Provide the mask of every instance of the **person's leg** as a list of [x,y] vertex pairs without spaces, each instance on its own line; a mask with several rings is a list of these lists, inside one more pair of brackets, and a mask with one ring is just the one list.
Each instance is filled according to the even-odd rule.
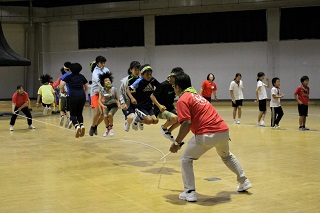
[[[15,125],[16,117],[17,119],[17,114],[13,113],[15,114],[12,114],[10,122],[10,125],[13,126]],[[19,108],[17,107],[15,107],[14,110],[15,111]]]
[[241,119],[242,111],[242,107],[240,106],[237,107],[238,113],[238,119],[240,120]]
[[32,116],[30,111],[28,107],[24,107],[26,108],[22,108],[21,110],[25,115],[27,118],[27,122],[29,126],[32,125]]
[[276,123],[279,127],[279,124],[284,114],[281,106],[275,108],[275,112],[277,115],[275,122],[275,125]]
[[233,119],[235,122],[236,118],[237,107],[233,107]]
[[[163,129],[168,129],[168,127],[173,125],[174,124],[178,121],[178,117],[172,113],[167,111],[165,111],[161,113],[165,116],[166,121],[162,126]],[[162,116],[159,118],[163,118]],[[170,132],[171,134],[172,129]],[[169,130],[168,131],[169,133]]]
[[243,169],[235,155],[232,154],[229,149],[229,131],[226,132],[214,134],[213,139],[214,140],[216,140],[216,145],[215,145],[217,153],[221,158],[224,163],[232,172],[236,174],[237,178],[237,180],[241,185],[247,179],[245,175],[245,173]]
[[276,112],[275,107],[270,107],[271,111],[271,127],[274,127],[276,123]]

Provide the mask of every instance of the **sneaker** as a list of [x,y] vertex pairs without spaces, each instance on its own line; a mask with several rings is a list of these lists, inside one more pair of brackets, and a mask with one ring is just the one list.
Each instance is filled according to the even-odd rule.
[[94,135],[94,128],[95,127],[91,126],[89,131],[89,135],[92,136]]
[[52,115],[52,109],[53,108],[49,107],[47,113],[47,115]]
[[138,115],[141,120],[143,120],[146,115],[146,114],[141,111],[140,110],[136,108],[135,111],[137,115]]
[[136,122],[132,122],[132,130],[133,128],[136,132],[138,129],[138,123]]
[[14,130],[13,125],[10,125],[10,129],[8,130],[13,131]]
[[264,126],[265,127],[266,126],[263,120],[261,121],[260,122],[260,126]]
[[78,138],[79,138],[79,137],[81,133],[81,129],[79,125],[78,124],[75,128],[75,137]]
[[63,126],[64,120],[64,116],[61,116],[60,121],[60,126]]
[[144,130],[144,124],[143,123],[139,123],[139,128],[140,130]]
[[173,136],[172,136],[170,132],[169,133],[167,129],[163,129],[161,125],[160,127],[160,130],[164,137],[172,141],[173,142],[175,142],[175,140]]
[[94,134],[97,135],[98,135],[97,127],[95,127],[94,130]]
[[302,127],[305,128],[303,129],[307,131],[311,129],[308,128],[306,127]]
[[185,192],[183,192],[179,195],[179,199],[184,200],[191,202],[193,202],[197,201],[197,199],[196,192],[194,191],[190,191],[192,192],[188,193],[184,191]]
[[245,183],[239,184],[239,185],[237,189],[238,192],[241,192],[246,191],[251,188],[252,188],[252,185],[248,179],[247,179],[243,182]]
[[71,119],[67,117],[65,125],[65,128],[68,128],[70,120]]
[[70,120],[67,127],[68,129],[72,129],[71,128],[73,124],[71,120]]
[[240,120],[239,119],[236,123],[236,124],[240,124]]
[[130,129],[130,125],[127,120],[125,120],[124,125],[124,129],[127,133]]
[[109,131],[109,129],[107,128],[103,135],[103,137],[106,137],[108,135]]
[[109,128],[109,134],[110,136],[114,136],[114,131],[112,127],[110,130]]
[[305,128],[303,127],[299,127],[300,132],[301,131],[305,131]]
[[48,108],[46,106],[43,111],[43,115],[47,115],[48,113]]
[[34,129],[36,128],[32,125],[30,125],[29,124],[28,129]]
[[85,134],[85,129],[84,125],[80,125],[81,132],[80,133],[80,137],[83,137]]
[[236,120],[233,120],[233,124],[236,124],[237,123]]

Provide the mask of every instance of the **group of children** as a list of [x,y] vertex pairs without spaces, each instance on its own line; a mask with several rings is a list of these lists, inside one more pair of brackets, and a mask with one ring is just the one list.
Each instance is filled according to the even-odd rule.
[[[44,116],[52,113],[52,106],[55,102],[55,93],[54,88],[59,88],[60,127],[65,124],[65,128],[71,128],[74,124],[76,137],[81,137],[85,135],[85,130],[82,113],[86,98],[86,93],[89,93],[89,102],[93,112],[92,124],[89,132],[89,136],[98,135],[97,128],[100,123],[104,121],[106,128],[102,136],[114,136],[113,121],[113,117],[120,107],[125,117],[124,126],[124,131],[129,131],[131,126],[135,131],[144,129],[144,124],[157,124],[159,119],[166,119],[166,122],[160,126],[160,130],[163,135],[170,140],[175,141],[171,133],[178,125],[176,109],[174,105],[175,93],[173,88],[174,82],[174,76],[185,72],[179,67],[174,68],[168,76],[166,80],[160,83],[152,76],[153,70],[149,64],[142,65],[137,61],[131,61],[128,71],[128,76],[122,79],[119,94],[116,87],[112,86],[113,78],[112,74],[106,66],[106,58],[102,56],[97,56],[95,61],[90,64],[92,75],[92,79],[90,82],[90,91],[88,91],[89,85],[87,79],[80,73],[82,66],[77,63],[65,62],[61,70],[62,76],[58,78],[56,82],[50,82],[51,77],[48,75],[42,75],[40,79],[42,84],[38,91],[37,106],[41,103],[44,108],[43,112]],[[298,87],[294,94],[298,103],[299,117],[299,131],[310,130],[305,126],[308,113],[308,99],[310,90],[308,86],[309,78],[304,75],[301,79],[302,85]],[[270,103],[271,113],[271,128],[280,128],[279,124],[284,113],[279,100],[285,95],[280,92],[280,79],[276,77],[272,79],[271,99]],[[241,74],[237,73],[229,88],[232,101],[234,124],[240,124],[242,103],[243,99],[243,83],[241,79]],[[267,84],[263,83],[265,76],[264,72],[258,72],[257,77],[256,100],[259,104],[258,126],[266,126],[264,120],[267,110],[267,95],[266,88],[269,88],[270,82],[266,77]],[[205,99],[210,100],[209,97],[205,96],[205,91],[211,89],[216,92],[217,88],[215,84],[213,86],[214,76],[211,72],[207,77],[207,81],[202,84],[201,94]],[[17,110],[22,106],[13,105],[13,115],[10,123],[12,132]],[[15,95],[24,94],[21,90],[22,86],[20,86]],[[26,116],[31,118],[31,114],[26,112]],[[238,120],[235,119],[238,111]],[[28,119],[28,124],[32,126]]]

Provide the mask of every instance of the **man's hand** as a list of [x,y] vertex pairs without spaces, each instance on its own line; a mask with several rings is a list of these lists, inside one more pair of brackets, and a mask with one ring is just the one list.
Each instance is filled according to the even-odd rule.
[[169,152],[175,153],[179,152],[177,151],[181,149],[181,147],[184,143],[185,142],[181,142],[179,145],[175,145],[175,143],[172,143],[172,144],[169,150],[171,151]]

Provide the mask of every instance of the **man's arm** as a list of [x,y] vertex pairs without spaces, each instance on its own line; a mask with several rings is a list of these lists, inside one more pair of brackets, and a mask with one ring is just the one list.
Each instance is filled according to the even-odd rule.
[[[183,140],[186,136],[189,133],[191,124],[191,120],[186,120],[182,122],[180,127],[178,135],[176,139],[176,142],[179,144],[181,144]],[[176,145],[173,143],[170,148],[170,150],[172,153],[176,153],[181,147],[180,145]]]

